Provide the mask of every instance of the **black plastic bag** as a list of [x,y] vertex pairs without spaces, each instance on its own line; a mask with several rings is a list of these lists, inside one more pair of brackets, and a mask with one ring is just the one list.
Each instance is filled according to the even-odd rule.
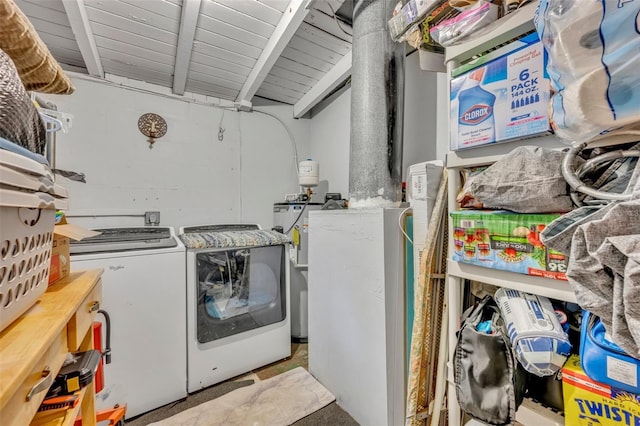
[[472,417],[486,423],[493,425],[507,425],[515,422],[515,413],[522,401],[526,388],[526,374],[519,365],[511,348],[510,343],[499,309],[491,296],[485,296],[464,321],[459,333],[454,355],[454,377],[458,402],[462,410]]

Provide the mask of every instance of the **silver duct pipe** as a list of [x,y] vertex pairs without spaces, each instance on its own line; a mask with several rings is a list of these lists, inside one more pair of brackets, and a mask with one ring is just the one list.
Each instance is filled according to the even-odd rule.
[[404,44],[393,42],[386,26],[397,0],[356,0],[353,15],[353,51],[351,94],[350,168],[349,185],[350,208],[397,207],[401,199],[403,122],[404,96]]

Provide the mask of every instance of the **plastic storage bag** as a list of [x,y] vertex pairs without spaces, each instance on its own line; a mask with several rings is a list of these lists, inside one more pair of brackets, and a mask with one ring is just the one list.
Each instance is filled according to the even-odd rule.
[[495,295],[495,299],[504,318],[511,342],[518,360],[525,370],[538,376],[548,376],[556,373],[562,366],[570,354],[571,344],[557,317],[552,305],[548,298],[541,296],[528,294],[517,290],[500,288]]
[[483,0],[463,11],[460,15],[442,22],[436,26],[430,28],[430,36],[441,45],[445,47],[454,45],[463,39],[498,19],[499,11],[499,6]]
[[584,142],[599,139],[612,133],[637,133],[640,128],[640,79],[636,78],[640,63],[640,34],[638,30],[639,1],[573,0],[540,0],[535,19],[536,29],[549,56],[548,72],[555,92],[550,102],[552,126],[558,136],[569,141]]

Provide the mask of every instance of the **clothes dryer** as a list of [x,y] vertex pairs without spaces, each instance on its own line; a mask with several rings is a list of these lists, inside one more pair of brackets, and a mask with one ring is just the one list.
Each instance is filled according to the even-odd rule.
[[[187,247],[186,263],[187,277],[187,390],[191,393],[291,355],[288,269],[290,264],[286,260],[286,240],[273,245],[264,244],[252,237],[243,239],[242,232],[259,230],[258,225],[212,225],[180,228],[180,236]],[[229,238],[225,247],[213,247],[208,244],[230,235],[241,238]]]

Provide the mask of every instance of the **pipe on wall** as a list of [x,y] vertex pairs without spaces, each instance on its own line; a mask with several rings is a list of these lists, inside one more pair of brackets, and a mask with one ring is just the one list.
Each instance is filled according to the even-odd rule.
[[350,164],[349,187],[349,208],[397,207],[401,201],[402,191],[402,163],[405,59],[404,44],[393,42],[387,28],[387,24],[397,0],[357,0],[354,6],[353,19],[353,53],[351,99]]

